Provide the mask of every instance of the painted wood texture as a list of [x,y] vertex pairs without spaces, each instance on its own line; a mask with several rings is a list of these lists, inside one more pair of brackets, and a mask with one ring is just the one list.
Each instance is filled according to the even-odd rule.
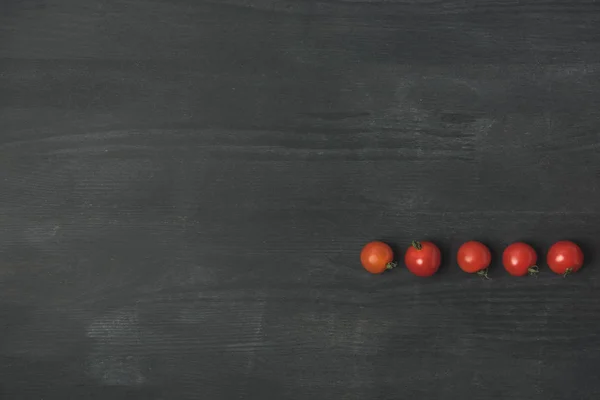
[[[0,397],[7,399],[423,399],[599,399],[600,385],[596,372],[600,357],[600,266],[598,262],[600,211],[599,111],[600,107],[600,4],[594,1],[510,1],[40,0],[0,2]],[[498,262],[503,247],[514,240],[529,240],[543,256],[553,240],[578,240],[587,254],[586,268],[567,279],[552,275],[544,265],[538,279],[509,278]],[[403,268],[375,278],[362,271],[357,256],[364,242],[374,239],[390,241],[400,253],[414,238],[438,241],[445,258],[440,274],[428,280],[413,277]],[[453,257],[462,240],[484,240],[496,253],[488,282],[460,273]]]

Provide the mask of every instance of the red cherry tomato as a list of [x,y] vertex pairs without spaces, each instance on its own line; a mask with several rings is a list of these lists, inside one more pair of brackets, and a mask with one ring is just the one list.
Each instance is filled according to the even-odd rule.
[[414,241],[405,254],[405,264],[409,271],[418,276],[423,277],[429,277],[436,273],[440,266],[441,262],[441,253],[438,247],[434,243],[426,241],[420,242]]
[[515,276],[523,276],[528,274],[533,275],[537,273],[538,269],[536,265],[537,261],[537,255],[535,250],[528,244],[520,242],[516,242],[508,246],[503,253],[503,265],[509,274]]
[[467,273],[477,273],[486,277],[487,277],[486,269],[488,268],[491,262],[491,253],[487,246],[477,241],[470,241],[465,243],[459,248],[457,256],[457,261],[460,268]]
[[379,274],[387,270],[395,267],[393,260],[394,257],[393,252],[389,245],[378,241],[374,241],[365,245],[361,252],[360,259],[361,257],[361,262],[364,268],[371,273],[375,274]]
[[576,244],[570,241],[560,241],[552,245],[547,254],[547,263],[552,271],[558,274],[566,275],[577,271],[582,267],[584,260],[584,256],[580,247]]

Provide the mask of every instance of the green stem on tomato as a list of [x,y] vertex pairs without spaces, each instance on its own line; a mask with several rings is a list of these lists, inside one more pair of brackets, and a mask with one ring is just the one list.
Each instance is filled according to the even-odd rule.
[[567,268],[564,273],[563,276],[563,278],[567,277],[569,275],[573,272],[573,268]]
[[528,274],[532,276],[536,276],[537,277],[538,272],[539,274],[539,269],[537,265],[534,265],[528,268]]
[[490,279],[488,275],[488,269],[486,268],[479,271],[477,271],[477,275],[478,275],[484,278],[485,279],[489,280]]
[[396,268],[397,266],[397,262],[392,261],[387,264],[386,265],[386,270],[390,270]]
[[411,245],[416,249],[419,250],[423,249],[422,248],[422,244],[418,241],[412,241]]

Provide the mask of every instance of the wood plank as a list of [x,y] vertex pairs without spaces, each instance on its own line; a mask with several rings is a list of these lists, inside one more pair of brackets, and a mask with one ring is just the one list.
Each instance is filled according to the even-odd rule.
[[[0,397],[10,399],[237,399],[320,399],[457,398],[598,399],[600,386],[594,375],[600,349],[598,326],[600,276],[598,261],[600,211],[598,125],[600,98],[600,9],[594,1],[478,2],[331,0],[327,1],[57,0],[19,2],[0,3],[0,321]],[[438,276],[419,280],[402,267],[383,276],[370,276],[359,266],[358,253],[366,240],[390,241],[399,255],[412,239],[429,238],[441,244],[444,262]],[[566,238],[580,242],[586,254],[586,268],[566,279],[552,274],[542,261],[539,278],[510,278],[499,263],[502,249],[513,240],[526,240],[537,248],[541,261],[552,242]],[[457,267],[453,257],[462,242],[472,239],[488,242],[495,256],[488,281],[465,275]]]

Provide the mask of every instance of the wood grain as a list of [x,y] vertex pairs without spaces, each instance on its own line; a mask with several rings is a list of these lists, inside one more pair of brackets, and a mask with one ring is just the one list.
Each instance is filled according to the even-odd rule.
[[[590,1],[338,1],[47,0],[7,1],[0,3],[0,316],[0,397],[8,399],[112,398],[117,399],[320,399],[457,398],[598,399],[600,388],[595,371],[599,358],[600,273],[598,267],[600,209],[598,123],[600,100],[600,7]],[[513,279],[503,272],[498,256],[507,243],[526,239],[543,255],[553,241],[566,238],[578,241],[586,251],[586,268],[565,280],[544,267],[538,279]],[[413,239],[429,238],[441,244],[445,263],[437,276],[426,280],[413,277],[403,268],[375,278],[362,271],[357,255],[365,241],[379,239],[392,243],[399,254]],[[462,240],[485,240],[495,253],[489,282],[461,274],[452,258]]]

